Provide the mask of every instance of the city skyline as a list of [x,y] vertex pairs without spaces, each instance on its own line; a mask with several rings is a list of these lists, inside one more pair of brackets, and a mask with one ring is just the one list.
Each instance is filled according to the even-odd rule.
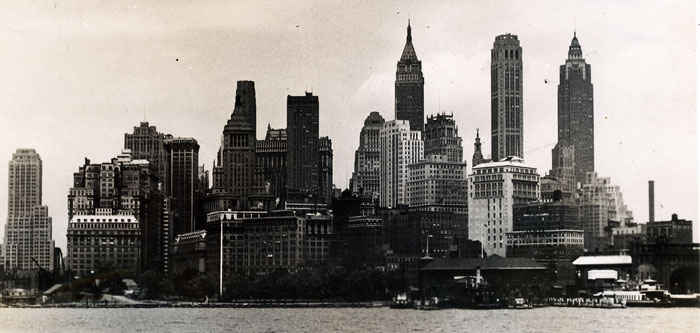
[[[583,55],[595,70],[596,171],[620,186],[638,221],[646,221],[647,179],[656,180],[656,219],[667,220],[674,211],[684,218],[697,221],[697,159],[680,160],[683,151],[696,152],[694,72],[679,64],[694,64],[692,30],[681,30],[683,8],[659,8],[651,14],[634,7],[583,8],[575,15],[549,20],[541,17],[544,8],[529,8],[511,23],[473,26],[461,22],[459,14],[445,12],[446,7],[388,6],[345,11],[323,8],[323,19],[316,14],[304,15],[304,8],[280,9],[270,14],[224,8],[206,24],[188,20],[173,24],[174,14],[164,14],[161,18],[144,15],[145,8],[111,7],[85,9],[90,15],[75,20],[75,10],[64,11],[60,8],[33,8],[34,19],[22,24],[12,20],[0,32],[10,38],[5,55],[10,85],[3,86],[3,141],[7,143],[0,153],[8,158],[16,148],[34,148],[44,158],[44,200],[53,215],[55,243],[65,249],[67,218],[65,200],[73,172],[86,157],[100,162],[121,152],[123,136],[145,118],[161,131],[178,136],[192,136],[200,142],[200,161],[211,170],[222,126],[233,110],[236,80],[255,80],[258,101],[257,138],[262,139],[269,121],[274,128],[285,127],[286,95],[302,95],[306,89],[319,96],[320,136],[330,135],[334,143],[334,184],[347,188],[359,131],[367,115],[376,109],[387,120],[394,120],[393,95],[396,63],[405,42],[406,20],[411,17],[413,43],[423,65],[425,80],[425,115],[452,111],[464,141],[472,143],[476,128],[480,128],[484,152],[490,152],[489,121],[489,50],[496,35],[507,33],[517,34],[527,55],[524,59],[525,161],[543,175],[549,170],[556,134],[558,67],[564,62],[575,27],[583,48]],[[130,28],[109,20],[102,22],[95,17],[125,11],[125,18],[155,37],[156,43],[137,51],[147,39]],[[108,54],[94,53],[95,38],[104,38]],[[4,191],[0,196],[0,218],[6,221],[7,195]],[[264,29],[244,18],[247,13],[270,24]],[[7,168],[0,167],[0,187],[7,188]],[[501,7],[473,9],[486,17]],[[16,41],[27,58],[16,60],[18,50],[10,50]],[[341,45],[359,46],[341,54],[336,51]],[[649,29],[649,21],[670,23]],[[39,51],[48,44],[54,49],[46,55]],[[669,161],[680,169],[667,173]],[[362,27],[352,22],[364,14]],[[660,20],[665,12],[674,22]],[[471,156],[471,145],[466,145],[465,156]],[[215,11],[208,4],[197,10]],[[669,33],[677,35],[673,42],[666,40]],[[25,43],[29,37],[36,37],[37,43]],[[535,9],[538,22],[530,23]],[[624,30],[615,35],[612,25]],[[678,140],[679,133],[693,140]],[[183,15],[188,7],[173,11]],[[517,4],[506,10],[518,11]]]

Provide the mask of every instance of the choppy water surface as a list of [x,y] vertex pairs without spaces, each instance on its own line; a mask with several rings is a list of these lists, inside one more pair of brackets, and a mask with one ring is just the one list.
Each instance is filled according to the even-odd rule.
[[663,332],[700,332],[700,308],[637,308],[615,309],[561,308],[549,307],[530,310],[446,310],[430,311],[402,310],[385,308],[265,309],[195,309],[173,308],[147,309],[0,309],[0,332],[335,332],[463,332],[467,331],[484,332]]

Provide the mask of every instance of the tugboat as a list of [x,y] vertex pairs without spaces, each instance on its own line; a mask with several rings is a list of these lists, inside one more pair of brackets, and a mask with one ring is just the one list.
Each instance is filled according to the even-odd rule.
[[475,276],[455,276],[454,280],[460,287],[454,299],[455,306],[464,308],[479,309],[496,309],[504,307],[503,301],[498,297],[496,295],[495,291],[490,288],[486,280],[481,276],[480,269],[477,268]]

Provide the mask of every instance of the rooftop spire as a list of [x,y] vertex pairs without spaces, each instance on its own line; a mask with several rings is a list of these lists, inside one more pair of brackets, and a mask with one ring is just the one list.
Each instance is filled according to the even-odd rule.
[[410,23],[410,19],[408,19],[407,34],[407,42],[412,42],[411,27]]
[[581,47],[578,40],[576,36],[576,32],[574,29],[574,35],[570,45],[568,55],[570,60],[571,59],[578,59],[582,58],[582,52]]
[[403,51],[401,57],[400,61],[406,61],[417,62],[418,60],[414,48],[412,44],[412,35],[411,33],[410,18],[408,23],[407,30],[407,34],[406,43]]

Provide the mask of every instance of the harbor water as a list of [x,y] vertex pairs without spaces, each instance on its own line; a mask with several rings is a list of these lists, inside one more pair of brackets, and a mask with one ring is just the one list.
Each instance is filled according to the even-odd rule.
[[468,331],[489,332],[651,332],[700,332],[700,308],[643,308],[609,309],[549,307],[524,310],[468,310],[454,309],[427,311],[383,308],[275,308],[245,309],[219,308],[162,308],[140,309],[116,308],[0,308],[0,332],[263,332],[464,332]]

